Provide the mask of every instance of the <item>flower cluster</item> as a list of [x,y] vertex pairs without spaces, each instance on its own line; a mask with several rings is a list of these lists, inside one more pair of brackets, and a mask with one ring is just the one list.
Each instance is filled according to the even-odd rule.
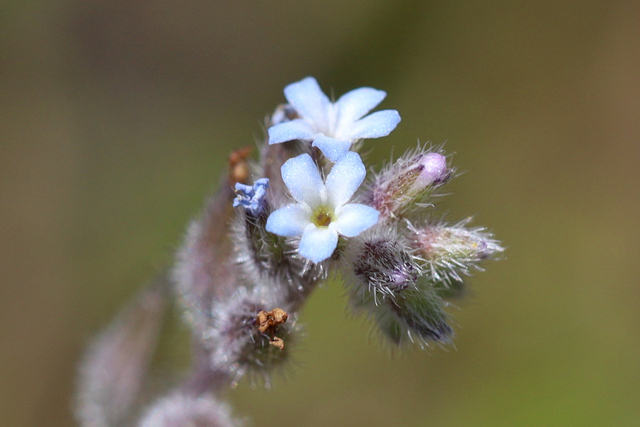
[[[448,308],[451,300],[462,296],[466,279],[484,261],[505,250],[484,227],[468,228],[468,220],[448,225],[436,211],[435,197],[456,173],[441,147],[420,145],[370,175],[358,152],[365,139],[389,136],[401,120],[397,110],[372,111],[386,96],[385,92],[371,88],[355,89],[332,103],[312,76],[287,86],[283,92],[288,103],[278,107],[266,124],[268,134],[260,147],[258,161],[249,160],[247,148],[232,153],[224,183],[207,202],[201,216],[190,223],[169,276],[173,295],[181,305],[183,318],[193,335],[193,369],[174,390],[145,409],[136,406],[138,392],[162,323],[162,316],[169,294],[165,278],[153,286],[94,343],[82,364],[77,418],[86,426],[117,424],[137,418],[142,426],[187,424],[241,425],[217,394],[227,386],[233,387],[245,373],[270,385],[270,373],[286,366],[301,330],[297,317],[305,301],[332,270],[340,272],[353,312],[366,315],[390,346],[451,342],[454,332]],[[114,372],[118,375],[104,388],[104,372]],[[144,337],[132,338],[138,330]]]

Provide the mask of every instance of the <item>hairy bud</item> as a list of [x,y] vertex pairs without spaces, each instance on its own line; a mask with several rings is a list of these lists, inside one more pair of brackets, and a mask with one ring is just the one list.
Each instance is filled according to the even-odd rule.
[[414,248],[418,250],[417,254],[425,261],[426,268],[430,274],[430,279],[435,282],[444,282],[448,284],[455,282],[462,282],[461,274],[468,276],[472,268],[481,270],[479,263],[484,260],[504,251],[504,249],[485,228],[464,228],[470,220],[466,220],[453,226],[437,225],[429,225],[418,228],[412,227]]
[[352,291],[350,298],[351,307],[358,313],[366,313],[373,321],[378,330],[394,345],[401,346],[410,343],[416,343],[421,346],[434,342],[446,343],[450,341],[453,335],[453,330],[449,324],[449,318],[444,309],[448,305],[438,294],[435,288],[425,280],[419,280],[418,286],[405,291],[393,298],[387,298],[381,301],[376,299],[373,293],[367,292],[357,294]]
[[413,331],[419,338],[425,342],[430,341],[449,342],[454,332],[448,322],[448,317],[444,310],[447,303],[440,298],[430,284],[426,284],[418,289],[404,293],[402,297],[390,302],[390,310],[407,326],[409,337],[410,339]]
[[239,288],[229,297],[218,300],[213,304],[211,326],[203,333],[204,345],[210,352],[210,363],[214,370],[227,373],[237,381],[247,370],[260,372],[266,385],[269,385],[268,371],[277,365],[281,365],[287,360],[291,334],[296,330],[295,326],[296,315],[288,312],[287,302],[283,299],[287,292],[277,291],[278,286],[259,286],[253,289]]
[[375,304],[380,297],[389,297],[393,298],[399,293],[414,285],[420,274],[420,269],[403,243],[398,240],[399,236],[391,234],[381,236],[376,230],[365,234],[360,238],[349,241],[344,257],[345,266],[343,275],[346,283],[353,287],[359,293],[367,292],[373,294]]
[[425,148],[418,147],[417,149],[405,155],[386,167],[373,180],[364,196],[368,204],[380,212],[381,219],[398,218],[402,217],[413,208],[418,207],[423,199],[432,193],[432,191],[446,182],[453,172],[447,166],[447,161],[445,156],[437,152],[430,152]]

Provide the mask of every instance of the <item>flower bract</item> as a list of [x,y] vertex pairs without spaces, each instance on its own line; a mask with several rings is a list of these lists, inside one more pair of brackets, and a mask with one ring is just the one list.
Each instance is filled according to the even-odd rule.
[[358,154],[349,151],[336,162],[324,182],[316,165],[309,154],[303,154],[287,161],[282,167],[282,178],[296,202],[285,206],[271,213],[266,224],[266,230],[280,236],[291,237],[301,236],[298,251],[301,256],[317,263],[330,258],[337,245],[339,234],[348,237],[353,237],[377,223],[379,214],[375,209],[362,204],[348,203],[365,178],[366,170]]
[[389,134],[401,120],[397,110],[385,110],[376,112],[364,117],[370,111],[378,105],[387,95],[384,91],[366,87],[353,90],[345,94],[334,103],[323,93],[316,80],[311,76],[291,84],[283,90],[288,103],[296,110],[299,118],[277,124],[269,129],[269,145],[297,139],[312,141],[312,145],[319,148],[327,158],[334,162],[347,152],[352,144],[359,139],[384,137]]

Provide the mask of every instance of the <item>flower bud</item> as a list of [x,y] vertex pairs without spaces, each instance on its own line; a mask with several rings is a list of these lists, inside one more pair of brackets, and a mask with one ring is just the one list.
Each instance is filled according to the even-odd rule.
[[452,172],[447,166],[447,161],[445,156],[437,152],[429,152],[425,149],[419,148],[400,158],[385,168],[373,181],[364,197],[368,204],[380,212],[382,219],[399,218],[405,216],[411,210],[421,206],[434,189],[444,184],[449,178]]
[[296,314],[288,313],[285,299],[287,292],[276,285],[272,284],[249,289],[243,287],[239,288],[230,297],[221,299],[214,302],[211,315],[211,325],[203,334],[204,346],[209,349],[212,370],[229,374],[237,381],[247,370],[260,371],[267,386],[269,381],[267,371],[287,360],[290,335],[295,329]]
[[235,186],[236,197],[233,202],[233,207],[243,206],[248,215],[253,217],[257,217],[264,211],[266,202],[266,194],[269,187],[269,179],[265,178],[257,179],[253,185],[253,186],[242,184],[238,182]]
[[446,303],[438,296],[433,288],[430,284],[426,284],[418,289],[404,293],[401,297],[389,302],[391,311],[407,326],[410,340],[412,331],[424,342],[430,341],[449,342],[454,332],[448,322],[448,317],[444,310]]
[[374,294],[367,291],[358,294],[354,292],[350,292],[350,304],[356,313],[366,312],[373,321],[379,331],[394,345],[401,346],[410,343],[416,343],[421,346],[427,345],[432,341],[444,343],[449,342],[453,335],[453,330],[449,324],[449,318],[444,309],[447,305],[438,294],[435,288],[425,280],[419,280],[419,286],[408,289],[393,298],[387,298],[383,300],[376,300]]
[[346,266],[344,275],[345,281],[353,286],[358,293],[366,291],[373,294],[376,304],[381,296],[393,298],[399,293],[414,285],[420,274],[420,270],[407,250],[394,236],[379,236],[375,232],[365,233],[362,238],[349,241],[348,247],[345,253]]
[[453,226],[435,225],[428,225],[418,229],[412,228],[414,235],[413,247],[418,250],[418,255],[424,260],[433,282],[444,282],[448,284],[455,282],[462,282],[461,274],[468,276],[472,267],[480,271],[479,262],[505,250],[493,237],[491,233],[486,232],[485,228],[464,228],[469,219]]
[[420,172],[414,184],[416,186],[425,188],[437,184],[444,182],[449,176],[449,171],[447,167],[447,162],[446,157],[438,153],[432,152],[424,154],[419,160],[417,168]]

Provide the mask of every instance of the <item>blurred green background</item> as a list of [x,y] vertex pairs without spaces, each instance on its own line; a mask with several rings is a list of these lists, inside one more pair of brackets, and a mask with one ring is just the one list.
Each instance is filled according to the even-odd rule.
[[70,408],[77,362],[86,343],[156,273],[169,264],[188,220],[194,216],[224,170],[228,153],[263,136],[262,118],[283,100],[282,87],[311,74],[335,96],[364,85],[389,92],[381,108],[397,108],[404,120],[388,138],[366,142],[373,165],[422,141],[443,142],[463,175],[454,180],[442,205],[453,221],[475,214],[474,225],[487,225],[508,248],[504,261],[487,263],[488,271],[469,280],[474,294],[459,304],[456,346],[388,355],[369,335],[369,324],[346,317],[343,290],[334,282],[315,292],[301,317],[308,333],[296,355],[295,371],[268,391],[243,384],[228,395],[238,416],[250,416],[255,426],[290,425],[313,426],[517,426],[640,426],[640,263],[638,257],[640,196],[640,3],[635,1],[315,1],[247,2],[232,1],[52,0],[47,2],[4,0],[0,6],[0,426],[73,426]]

